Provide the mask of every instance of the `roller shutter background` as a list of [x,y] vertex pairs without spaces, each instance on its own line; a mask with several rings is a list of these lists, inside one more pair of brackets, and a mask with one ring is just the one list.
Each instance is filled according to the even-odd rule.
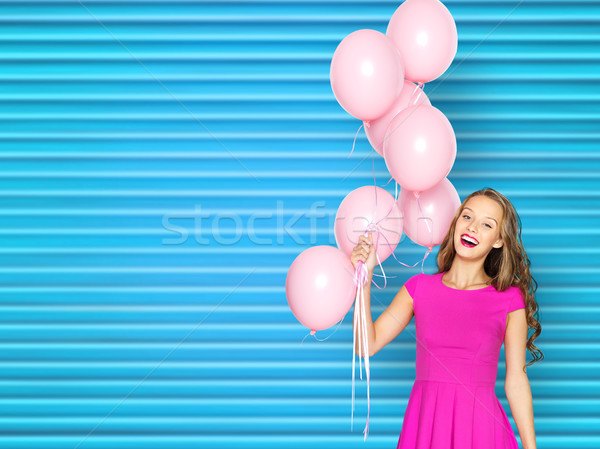
[[[400,1],[27,1],[0,1],[0,85],[1,93],[0,184],[0,446],[4,448],[395,448],[414,375],[414,319],[397,339],[371,359],[371,432],[365,444],[362,435],[366,414],[366,380],[357,378],[354,432],[350,432],[352,340],[351,313],[338,328],[317,332],[316,342],[288,309],[284,288],[287,270],[296,256],[311,245],[334,244],[333,221],[339,203],[352,189],[373,183],[373,158],[362,130],[351,158],[347,158],[359,123],[337,104],[329,85],[329,65],[336,46],[349,33],[366,27],[383,32]],[[513,200],[523,222],[523,237],[537,282],[543,333],[536,341],[546,358],[528,369],[533,395],[538,448],[600,448],[599,270],[600,152],[600,1],[449,1],[459,34],[458,53],[448,72],[424,87],[432,103],[450,119],[458,139],[457,157],[449,177],[463,199],[475,189],[491,185]],[[373,289],[373,316],[378,317],[407,278],[421,271],[387,260],[383,266],[392,278],[384,290]],[[405,239],[394,254],[411,265],[423,256],[425,250]],[[505,367],[502,349],[496,391],[518,435],[503,391]],[[375,154],[376,183],[381,186],[390,179],[383,159]],[[426,273],[434,272],[438,246],[425,262]]]

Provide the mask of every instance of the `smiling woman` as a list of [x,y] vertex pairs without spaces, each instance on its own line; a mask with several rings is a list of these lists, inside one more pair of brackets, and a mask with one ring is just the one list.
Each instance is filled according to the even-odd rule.
[[[527,347],[535,357],[533,341],[541,332],[541,325],[533,315],[539,309],[533,295],[537,286],[529,271],[529,262],[521,242],[519,217],[509,200],[494,189],[486,188],[470,194],[457,210],[438,254],[438,271],[434,274],[421,273],[410,278],[400,290],[388,308],[372,323],[369,300],[365,300],[370,357],[399,335],[414,315],[417,344],[415,381],[410,394],[397,447],[401,449],[425,449],[433,447],[464,448],[519,449],[505,411],[495,394],[495,387],[500,349],[504,341],[507,371],[505,389],[524,447],[535,448],[532,399],[526,372],[525,353]],[[369,236],[356,246],[352,260],[354,264],[361,260],[366,263],[371,277],[374,264],[373,246]],[[527,343],[526,338],[529,326],[536,331]],[[370,293],[370,285],[363,293],[366,299]]]

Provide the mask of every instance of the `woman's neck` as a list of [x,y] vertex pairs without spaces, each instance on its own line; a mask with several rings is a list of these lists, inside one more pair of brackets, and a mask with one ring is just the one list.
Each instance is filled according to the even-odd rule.
[[491,280],[492,278],[486,274],[483,268],[483,263],[477,265],[471,264],[464,264],[456,257],[451,267],[443,276],[444,282],[459,289],[467,289],[471,287],[490,285]]

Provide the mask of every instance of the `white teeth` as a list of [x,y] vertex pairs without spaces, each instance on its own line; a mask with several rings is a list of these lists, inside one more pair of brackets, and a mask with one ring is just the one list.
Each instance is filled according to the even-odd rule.
[[465,240],[470,242],[476,245],[478,243],[475,240],[467,236],[466,236],[461,237]]

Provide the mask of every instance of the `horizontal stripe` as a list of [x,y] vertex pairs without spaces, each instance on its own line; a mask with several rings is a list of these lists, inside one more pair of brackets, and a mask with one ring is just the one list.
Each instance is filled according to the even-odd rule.
[[[0,151],[0,158],[7,159],[36,159],[40,158],[49,159],[68,159],[72,160],[83,159],[145,159],[222,159],[229,160],[232,156],[222,152],[204,152],[200,153],[184,152],[130,152],[126,151],[120,152],[81,152],[75,153],[57,151],[48,152],[37,152],[33,151],[13,152]],[[456,160],[467,159],[509,159],[531,159],[535,160],[560,159],[600,159],[600,151],[549,151],[544,153],[527,151],[513,152],[496,152],[476,153],[462,150],[456,154]],[[318,151],[320,152],[310,153],[310,159],[338,159],[342,161],[346,160],[348,156],[339,152]],[[244,159],[273,159],[273,152],[247,151],[243,153]],[[306,160],[307,152],[292,152],[277,154],[277,159],[297,159]]]

